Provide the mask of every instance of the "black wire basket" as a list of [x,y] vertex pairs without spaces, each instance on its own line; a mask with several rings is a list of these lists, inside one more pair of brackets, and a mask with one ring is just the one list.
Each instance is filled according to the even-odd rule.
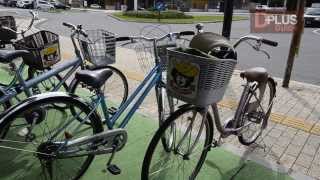
[[97,30],[87,30],[86,32],[88,36],[87,37],[81,36],[78,39],[82,55],[83,55],[84,59],[88,61],[94,65],[96,67],[102,67],[111,64],[115,63],[116,41],[115,34],[112,33],[105,30],[99,29]]
[[[13,16],[0,16],[0,27],[7,27],[15,31],[17,30],[16,22]],[[0,28],[0,41],[2,41],[6,42],[17,38],[17,34],[2,28]]]
[[34,58],[32,59],[28,59],[24,60],[24,63],[36,69],[42,70],[47,68],[57,63],[61,60],[61,57],[59,41],[59,36],[56,34],[49,31],[45,31],[43,30],[28,36],[22,39],[17,41],[14,45],[15,49],[21,49],[30,51],[34,56]]

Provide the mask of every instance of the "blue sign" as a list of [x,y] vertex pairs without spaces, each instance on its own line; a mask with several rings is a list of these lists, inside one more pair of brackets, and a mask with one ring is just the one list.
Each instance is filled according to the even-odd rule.
[[162,11],[166,10],[166,5],[164,1],[162,0],[158,0],[155,5],[155,9],[158,11]]

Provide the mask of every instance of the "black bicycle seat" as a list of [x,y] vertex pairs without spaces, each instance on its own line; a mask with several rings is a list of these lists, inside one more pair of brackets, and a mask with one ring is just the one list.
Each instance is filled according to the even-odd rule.
[[24,50],[0,50],[0,63],[9,63],[13,61],[13,60],[18,58],[20,57],[24,59],[24,60],[27,59],[32,59],[33,57],[32,53],[28,52],[30,51]]
[[257,81],[255,82],[265,82],[267,81],[269,76],[267,70],[265,68],[259,67],[254,67],[256,68],[252,68],[240,73],[240,75],[242,78],[246,78],[249,82]]
[[99,70],[81,70],[76,73],[75,76],[79,81],[91,87],[98,89],[104,84],[113,73],[111,70],[107,69],[101,69]]

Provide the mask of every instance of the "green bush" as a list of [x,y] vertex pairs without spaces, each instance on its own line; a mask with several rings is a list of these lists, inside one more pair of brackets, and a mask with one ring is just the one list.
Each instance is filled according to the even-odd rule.
[[166,11],[162,11],[160,14],[156,11],[127,11],[123,13],[123,15],[131,17],[144,18],[150,18],[159,19],[157,18],[164,19],[188,19],[193,18],[192,16],[184,14],[183,12],[179,11],[172,10],[168,10]]

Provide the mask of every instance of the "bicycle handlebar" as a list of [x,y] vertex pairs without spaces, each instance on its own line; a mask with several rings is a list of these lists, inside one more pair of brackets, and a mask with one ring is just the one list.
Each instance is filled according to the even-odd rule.
[[67,27],[71,29],[73,31],[75,31],[75,33],[78,33],[84,36],[84,37],[88,37],[88,34],[82,29],[82,25],[77,25],[77,26],[70,23],[64,22],[63,21],[62,25]]
[[174,38],[172,37],[180,38],[180,36],[196,35],[195,34],[193,31],[183,31],[181,32],[175,32],[169,33],[159,38],[150,38],[142,36],[130,36],[120,37],[116,38],[116,41],[127,41],[131,40],[133,42],[134,40],[138,40],[153,41],[160,41],[167,38]]
[[261,39],[261,42],[267,45],[274,46],[272,47],[277,47],[278,46],[278,42],[273,41],[271,40],[265,39]]
[[242,37],[233,45],[235,49],[241,42],[248,40],[254,40],[258,42],[259,43],[263,43],[267,45],[276,47],[278,46],[278,42],[262,38],[262,37],[255,36],[251,35],[246,35],[248,36],[244,36]]

